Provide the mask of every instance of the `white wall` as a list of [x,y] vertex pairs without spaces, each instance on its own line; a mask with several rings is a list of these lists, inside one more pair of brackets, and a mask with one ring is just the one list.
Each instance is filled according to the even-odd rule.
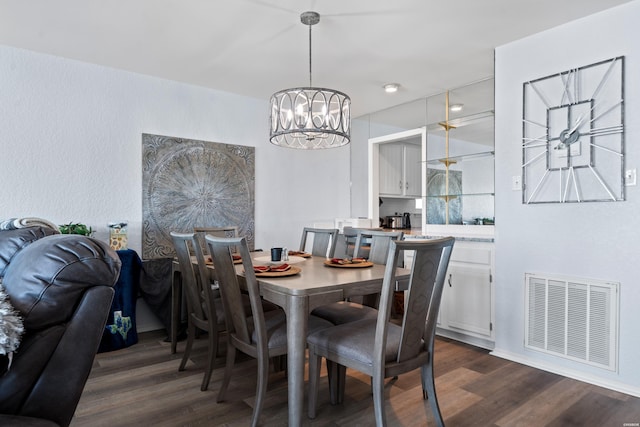
[[[520,192],[511,190],[512,176],[521,175],[522,105],[522,86],[525,81],[625,54],[626,168],[640,168],[640,43],[640,1],[635,1],[500,47],[496,51],[495,79],[496,181],[496,353],[515,359],[640,395],[640,381],[638,325],[638,308],[640,304],[640,214],[640,187],[626,187],[626,202],[604,203],[523,205]],[[620,351],[618,372],[611,372],[524,349],[524,272],[538,272],[607,280],[621,283],[620,308]]]
[[124,219],[129,220],[129,247],[140,252],[142,210],[141,133],[150,133],[256,147],[256,248],[275,246],[298,247],[300,240],[301,227],[321,220],[349,216],[349,148],[314,151],[291,150],[272,146],[268,140],[268,100],[255,99],[61,58],[0,46],[0,202],[0,219],[27,216],[43,217],[56,223],[83,222],[97,229],[97,238],[106,238],[108,221]]

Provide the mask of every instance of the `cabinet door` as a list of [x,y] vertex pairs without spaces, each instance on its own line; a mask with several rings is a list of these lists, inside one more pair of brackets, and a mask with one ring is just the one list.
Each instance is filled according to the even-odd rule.
[[403,185],[403,172],[402,168],[403,158],[403,146],[400,144],[390,144],[381,144],[379,148],[379,193],[385,195],[402,195]]
[[461,332],[469,332],[490,337],[492,328],[491,323],[492,298],[491,293],[491,266],[450,262],[446,280],[443,301],[446,306],[446,327]]
[[404,147],[404,193],[406,196],[417,197],[421,197],[421,170],[422,166],[421,161],[421,146],[413,144],[406,144]]

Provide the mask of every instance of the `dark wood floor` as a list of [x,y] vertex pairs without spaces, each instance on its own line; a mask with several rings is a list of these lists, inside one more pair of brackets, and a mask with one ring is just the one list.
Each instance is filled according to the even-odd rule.
[[[255,361],[247,359],[237,364],[225,403],[215,403],[223,368],[215,369],[208,392],[200,392],[207,339],[199,339],[186,371],[177,372],[185,342],[180,343],[177,354],[171,356],[169,344],[164,342],[165,334],[157,331],[140,334],[140,343],[126,349],[98,354],[71,426],[247,426],[250,420],[255,391]],[[640,425],[640,399],[563,377],[491,356],[487,351],[453,341],[437,338],[435,361],[437,393],[447,427],[469,426],[480,427],[488,426],[515,427],[555,426],[618,427]],[[304,419],[304,424],[310,426],[375,426],[368,378],[349,370],[344,405],[330,406],[326,378],[323,372],[318,413],[316,420]],[[387,383],[387,416],[389,426],[434,426],[434,421],[427,402],[422,400],[419,370]],[[274,372],[270,378],[269,389],[261,419],[262,426],[287,426],[287,383],[283,372]],[[222,367],[224,358],[220,357],[217,364]]]

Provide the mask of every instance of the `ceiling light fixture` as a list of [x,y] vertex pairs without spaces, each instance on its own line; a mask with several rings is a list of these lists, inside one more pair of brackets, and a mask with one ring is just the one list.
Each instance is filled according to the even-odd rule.
[[393,93],[397,92],[399,88],[399,84],[393,83],[388,83],[390,84],[385,84],[383,87],[386,93]]
[[309,87],[301,87],[282,90],[273,94],[270,101],[271,107],[271,115],[270,142],[275,145],[292,148],[305,149],[316,149],[331,148],[343,146],[350,142],[350,98],[345,93],[330,89],[313,87],[312,83],[311,62],[311,27],[319,22],[321,16],[316,12],[309,11],[301,14],[300,19],[302,23],[309,26]]
[[457,104],[452,104],[450,107],[450,111],[454,112],[458,112],[462,111],[463,107],[463,104],[459,103]]

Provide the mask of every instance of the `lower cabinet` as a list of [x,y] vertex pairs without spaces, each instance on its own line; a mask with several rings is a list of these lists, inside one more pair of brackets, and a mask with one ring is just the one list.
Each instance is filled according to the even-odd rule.
[[[493,281],[494,257],[493,243],[456,240],[447,272],[445,282],[438,320],[438,334],[444,336],[482,347],[492,349],[494,345],[494,285]],[[405,266],[409,266],[413,258],[406,253],[405,258]]]

